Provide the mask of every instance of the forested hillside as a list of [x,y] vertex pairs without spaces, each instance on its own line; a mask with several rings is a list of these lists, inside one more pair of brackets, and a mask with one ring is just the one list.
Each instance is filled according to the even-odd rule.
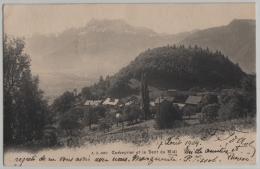
[[129,86],[129,80],[133,78],[140,80],[140,74],[146,71],[149,85],[163,89],[167,88],[186,89],[197,87],[209,89],[234,87],[238,86],[245,73],[241,69],[238,64],[233,63],[219,51],[212,52],[208,49],[203,49],[197,46],[192,46],[186,47],[182,45],[178,46],[172,45],[174,46],[166,46],[153,49],[149,49],[142,53],[133,61],[127,66],[121,69],[112,79],[109,91],[110,91],[112,95],[118,95],[116,91],[127,91]]

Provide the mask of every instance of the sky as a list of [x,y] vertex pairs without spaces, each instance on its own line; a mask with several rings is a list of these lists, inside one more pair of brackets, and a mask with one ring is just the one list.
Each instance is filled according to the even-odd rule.
[[244,19],[255,19],[255,7],[254,3],[213,3],[209,4],[75,4],[71,5],[67,4],[53,5],[5,5],[4,8],[4,32],[16,36],[30,36],[35,33],[46,34],[57,34],[69,28],[76,27],[83,27],[86,23],[92,19],[122,19],[131,25],[145,27],[149,28],[159,33],[167,33],[172,34],[199,29],[203,29],[217,26],[226,25],[235,18]]

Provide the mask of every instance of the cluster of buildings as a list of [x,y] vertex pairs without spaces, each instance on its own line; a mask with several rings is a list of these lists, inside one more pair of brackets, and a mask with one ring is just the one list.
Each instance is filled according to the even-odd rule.
[[129,97],[121,99],[115,98],[111,98],[109,97],[102,100],[101,99],[99,100],[85,100],[84,104],[82,105],[85,106],[91,106],[93,107],[98,106],[115,107],[115,108],[118,107],[131,106],[129,105],[137,104],[135,105],[139,104],[139,100],[140,100],[139,96],[132,96],[130,97]]
[[[178,106],[180,111],[187,107],[191,107],[196,108],[201,103],[203,96],[207,93],[191,93],[184,91],[171,90],[167,90],[164,94],[159,96],[155,98],[150,98],[150,109],[156,111],[162,102],[167,101],[172,103]],[[141,97],[137,95],[133,95],[128,97],[120,99],[118,98],[111,98],[109,97],[101,100],[85,100],[83,104],[83,106],[89,106],[93,107],[98,106],[102,106],[115,109],[124,108],[124,107],[133,105],[140,106],[141,101]],[[181,95],[182,97],[179,96]]]

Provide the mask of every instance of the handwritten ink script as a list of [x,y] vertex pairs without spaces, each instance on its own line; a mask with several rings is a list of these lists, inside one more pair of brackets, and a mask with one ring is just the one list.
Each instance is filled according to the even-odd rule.
[[118,165],[116,164],[123,165],[144,164],[142,165],[167,164],[227,164],[255,164],[256,156],[256,149],[255,132],[233,131],[228,132],[225,134],[218,134],[219,131],[212,129],[208,134],[202,137],[196,137],[192,138],[184,136],[167,136],[148,145],[140,146],[124,143],[113,143],[105,145],[100,145],[78,148],[67,148],[55,150],[46,150],[35,153],[21,152],[6,152],[4,158],[5,164],[13,166],[44,165]]

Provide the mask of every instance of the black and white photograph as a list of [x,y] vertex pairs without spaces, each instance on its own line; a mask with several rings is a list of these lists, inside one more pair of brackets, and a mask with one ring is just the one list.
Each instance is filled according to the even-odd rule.
[[3,60],[3,156],[4,166],[140,166],[180,165],[185,166],[196,165],[200,166],[211,165],[217,166],[230,165],[238,166],[245,165],[256,165],[257,154],[256,123],[257,112],[256,85],[256,3],[226,3],[178,3],[116,4],[89,3],[71,4],[67,3],[53,4],[15,4],[3,4]]

